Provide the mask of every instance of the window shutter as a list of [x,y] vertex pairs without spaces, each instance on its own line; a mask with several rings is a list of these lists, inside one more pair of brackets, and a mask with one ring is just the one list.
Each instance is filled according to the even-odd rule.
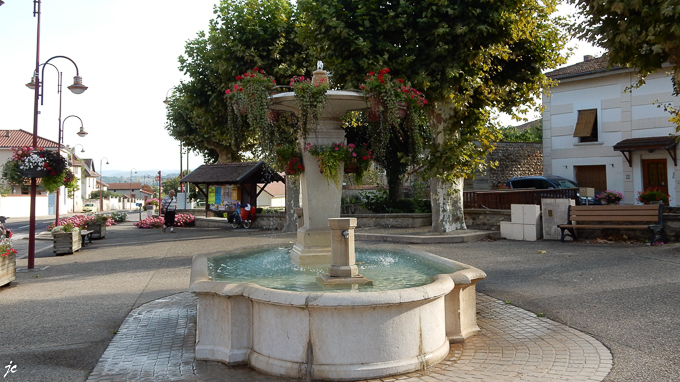
[[597,115],[597,109],[591,109],[587,110],[579,110],[578,115],[576,126],[573,137],[587,137],[591,136],[592,132],[595,127],[595,122]]

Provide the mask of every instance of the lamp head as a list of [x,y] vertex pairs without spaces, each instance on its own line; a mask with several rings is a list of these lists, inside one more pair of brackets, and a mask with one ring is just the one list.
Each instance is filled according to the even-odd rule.
[[70,86],[68,86],[68,88],[72,93],[76,94],[80,94],[84,92],[84,91],[88,89],[88,87],[83,85],[82,82],[82,77],[78,76],[74,76],[74,84]]
[[167,105],[168,104],[170,103],[170,99],[168,98],[167,98],[162,102]]
[[35,82],[35,76],[33,76],[30,82],[26,84],[27,87],[32,90],[35,90],[36,83]]
[[85,131],[84,130],[82,126],[81,127],[81,128],[79,132],[76,134],[81,137],[85,137],[88,133]]

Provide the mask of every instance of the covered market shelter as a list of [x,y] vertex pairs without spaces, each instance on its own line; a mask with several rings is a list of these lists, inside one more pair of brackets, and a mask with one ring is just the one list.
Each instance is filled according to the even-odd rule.
[[[252,208],[257,208],[257,198],[268,184],[274,182],[285,182],[285,178],[269,167],[265,162],[249,162],[202,165],[181,179],[181,183],[193,183],[206,200],[206,216],[211,216],[210,211],[228,211],[233,209],[233,202],[239,202],[243,205],[250,204]],[[265,184],[258,193],[257,184]]]

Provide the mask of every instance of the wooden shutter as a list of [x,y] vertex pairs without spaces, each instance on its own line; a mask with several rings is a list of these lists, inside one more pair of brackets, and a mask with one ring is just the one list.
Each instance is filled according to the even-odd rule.
[[573,137],[590,137],[594,128],[597,115],[597,109],[590,109],[588,110],[580,110],[578,113],[578,117]]

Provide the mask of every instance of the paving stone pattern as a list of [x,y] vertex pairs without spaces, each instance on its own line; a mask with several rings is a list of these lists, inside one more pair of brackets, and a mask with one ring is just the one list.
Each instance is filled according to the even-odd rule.
[[[453,344],[447,360],[427,370],[369,381],[385,381],[429,382],[444,381],[575,381],[603,381],[612,367],[612,357],[608,349],[592,337],[560,324],[482,294],[478,294],[478,322],[482,332],[461,344]],[[194,351],[197,299],[191,293],[185,292],[154,301],[140,307],[129,314],[87,381],[92,382],[155,381],[255,382],[294,381],[290,379],[264,375],[244,366],[230,367],[218,362],[194,361]]]

